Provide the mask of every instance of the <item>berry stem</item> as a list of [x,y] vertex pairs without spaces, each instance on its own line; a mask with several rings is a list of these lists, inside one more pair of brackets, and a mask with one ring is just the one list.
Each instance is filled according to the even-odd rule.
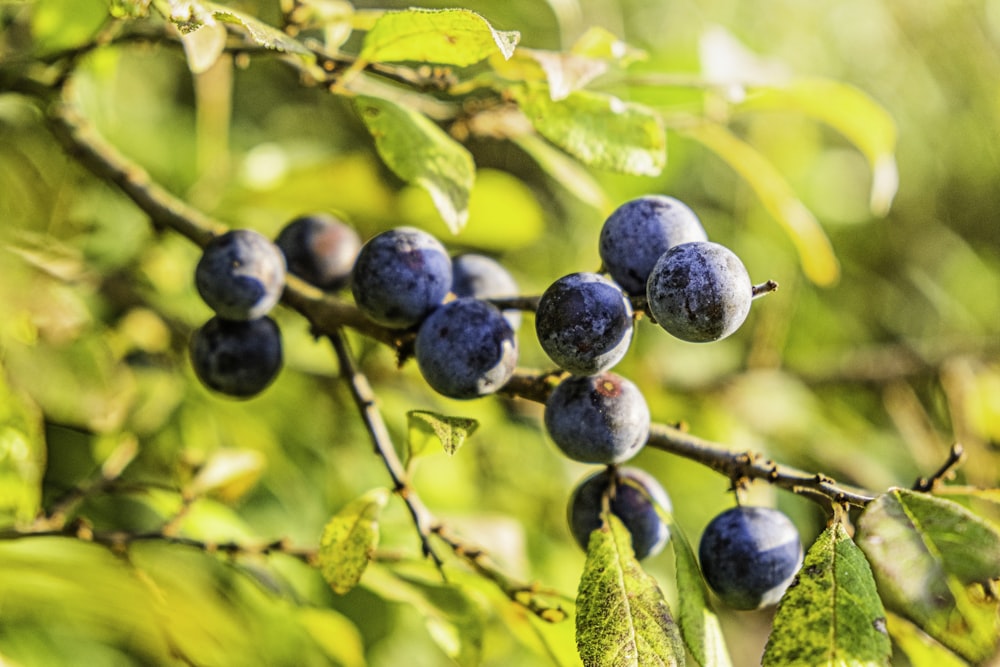
[[756,299],[759,297],[764,296],[777,290],[780,284],[773,280],[767,280],[766,282],[752,286],[752,298]]

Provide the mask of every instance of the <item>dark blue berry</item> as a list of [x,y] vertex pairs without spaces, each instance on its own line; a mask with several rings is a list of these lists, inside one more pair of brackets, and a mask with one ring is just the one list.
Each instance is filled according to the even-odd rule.
[[536,332],[542,348],[558,366],[574,374],[589,375],[609,369],[621,360],[627,351],[633,334],[632,307],[622,290],[611,281],[595,273],[574,273],[561,278],[548,287],[540,298],[536,314]]
[[352,270],[361,247],[361,241],[356,231],[344,222],[329,214],[319,213],[297,217],[289,222],[280,232],[275,242],[286,258],[288,272],[321,289],[333,291],[343,288],[349,283]]
[[578,544],[586,551],[591,533],[601,526],[602,497],[609,492],[609,508],[612,514],[619,518],[632,537],[632,544],[636,558],[640,560],[658,554],[669,540],[669,529],[657,513],[656,506],[666,511],[671,511],[671,502],[666,492],[656,479],[644,471],[629,467],[605,469],[588,477],[579,484],[572,494],[568,507],[568,519],[571,532]]
[[194,333],[190,347],[192,364],[197,377],[210,389],[232,397],[247,398],[260,393],[274,380],[282,366],[282,346],[279,328],[271,318],[265,317],[249,321],[234,321],[214,317]]
[[452,279],[451,260],[442,244],[430,234],[414,228],[401,227],[378,234],[362,246],[352,273],[352,292],[357,306],[369,319],[384,326],[395,328],[407,328],[418,324],[433,310],[440,305],[451,289]]
[[198,292],[209,307],[219,316],[231,320],[252,320],[266,315],[280,299],[284,288],[285,274],[285,258],[275,244],[256,231],[245,229],[237,229],[225,233],[211,240],[204,248],[203,254],[196,267],[195,282]]
[[705,529],[699,545],[699,558],[706,582],[728,606],[743,610],[757,609],[777,603],[793,579],[802,562],[803,554],[799,533],[787,516],[775,509],[760,507],[735,507],[716,516]]
[[674,198],[660,195],[648,195],[624,203],[611,214],[602,227],[599,240],[599,252],[605,268],[616,282],[629,294],[640,295],[645,293],[647,278],[660,256],[673,246],[692,241],[707,241],[707,235],[697,215],[686,205]]

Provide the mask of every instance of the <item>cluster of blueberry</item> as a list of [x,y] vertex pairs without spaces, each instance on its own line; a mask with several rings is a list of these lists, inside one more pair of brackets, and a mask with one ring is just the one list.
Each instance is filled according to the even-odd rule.
[[[546,403],[544,422],[550,437],[567,456],[578,461],[609,466],[581,481],[571,496],[567,513],[572,534],[585,550],[592,531],[599,527],[603,498],[609,497],[608,507],[631,533],[636,557],[642,559],[662,551],[670,536],[657,507],[670,512],[670,498],[658,481],[640,469],[617,466],[638,454],[648,438],[650,414],[642,394],[632,382],[609,371],[624,355],[630,344],[634,323],[630,297],[645,296],[649,312],[661,327],[679,339],[691,342],[712,342],[733,334],[748,317],[754,289],[744,265],[730,249],[710,241],[698,217],[689,207],[674,198],[655,195],[633,199],[616,209],[602,226],[598,250],[610,280],[596,273],[575,273],[559,279],[544,292],[537,309],[536,326],[539,342],[551,360],[572,374],[558,385]],[[802,562],[800,537],[791,521],[778,510],[759,507],[735,507],[717,516],[704,531],[698,554],[706,580],[726,604],[738,609],[753,609],[777,602]]]
[[361,241],[353,229],[332,216],[312,215],[295,218],[283,228],[274,243],[252,229],[235,229],[216,237],[206,245],[195,271],[195,285],[202,298],[217,314],[193,334],[190,351],[193,367],[198,378],[209,388],[231,397],[247,398],[258,394],[274,380],[282,366],[282,345],[279,327],[268,314],[280,299],[285,284],[286,270],[323,289],[339,289],[347,284]]
[[[660,552],[670,537],[657,507],[670,511],[670,498],[656,479],[639,469],[619,466],[639,453],[649,437],[650,411],[638,386],[609,370],[626,355],[634,332],[633,298],[645,296],[649,312],[661,327],[682,341],[707,342],[721,339],[736,331],[748,315],[754,289],[742,261],[726,247],[709,241],[697,214],[675,198],[653,195],[626,202],[605,221],[598,246],[606,274],[582,272],[560,277],[543,292],[536,309],[535,330],[542,349],[568,375],[554,388],[544,407],[545,431],[565,455],[576,461],[607,466],[583,480],[572,493],[567,510],[571,532],[585,550],[592,531],[600,526],[603,500],[632,534],[634,551],[639,560]],[[286,270],[325,290],[341,289],[349,284],[357,307],[370,320],[385,327],[416,330],[414,355],[422,376],[435,391],[454,399],[470,399],[496,392],[510,379],[517,365],[520,312],[502,310],[488,300],[517,296],[517,284],[500,263],[476,253],[451,257],[438,239],[420,230],[403,226],[378,234],[362,245],[353,229],[329,216],[311,215],[292,220],[273,243],[254,231],[234,230],[211,241],[196,269],[196,288],[218,315],[196,332],[192,344],[193,365],[199,378],[212,389],[237,397],[254,396],[271,382],[282,365],[279,327],[266,315],[281,296]],[[705,530],[699,553],[706,580],[725,602],[737,608],[753,608],[776,602],[801,563],[802,549],[794,525],[778,510],[738,506],[716,517]]]

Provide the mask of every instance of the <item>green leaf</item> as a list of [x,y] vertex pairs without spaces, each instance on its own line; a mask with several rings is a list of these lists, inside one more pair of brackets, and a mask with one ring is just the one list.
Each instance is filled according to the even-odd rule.
[[326,655],[336,665],[347,667],[366,667],[364,642],[359,630],[350,619],[331,609],[300,607],[296,613],[296,618]]
[[40,510],[42,480],[45,466],[46,454],[41,412],[29,399],[16,393],[8,386],[2,369],[0,369],[0,525],[26,525],[34,519]]
[[557,183],[561,185],[581,201],[603,212],[608,210],[610,205],[608,198],[602,187],[580,163],[535,134],[527,134],[511,138],[513,142],[534,159],[537,164]]
[[605,523],[591,534],[583,573],[580,583],[577,600],[576,633],[578,651],[585,667],[634,667],[656,665],[680,665],[684,663],[684,647],[666,601],[655,579],[642,570],[634,555],[630,534],[618,518],[609,513],[604,513]]
[[430,120],[421,114],[381,98],[358,96],[355,101],[357,112],[373,137],[377,151],[386,165],[403,180],[420,186],[429,192],[440,215],[454,234],[460,231],[467,221],[469,198],[475,177],[475,166],[471,154]]
[[478,422],[474,419],[441,415],[433,412],[421,410],[412,410],[407,413],[408,427],[408,444],[409,456],[411,460],[426,452],[431,441],[436,440],[449,455],[454,455],[464,442],[478,427]]
[[737,110],[745,111],[762,110],[794,110],[823,122],[838,131],[858,148],[868,161],[873,173],[870,206],[873,213],[883,216],[887,213],[898,188],[898,176],[894,154],[898,137],[895,122],[886,110],[865,93],[845,83],[823,79],[794,80],[790,85],[749,89],[746,99],[737,106]]
[[[416,610],[422,617],[432,639],[457,664],[463,667],[476,667],[481,664],[484,633],[484,614],[480,605],[467,589],[456,584],[442,583],[400,570],[391,571],[383,567],[373,567],[363,586],[385,599],[400,602]],[[441,578],[436,570],[427,576]]]
[[328,522],[321,538],[318,557],[322,576],[336,593],[342,594],[352,589],[360,580],[379,541],[378,518],[389,497],[389,490],[378,487],[351,502]]
[[924,633],[909,621],[890,612],[887,616],[890,635],[907,658],[912,667],[968,667],[968,663],[960,658]]
[[574,91],[562,100],[554,101],[547,86],[517,86],[511,90],[520,107],[540,134],[589,166],[635,175],[657,176],[666,164],[666,138],[662,120],[652,109],[642,105],[626,102],[609,95],[587,91]]
[[830,285],[839,278],[839,265],[829,240],[813,214],[796,196],[791,187],[770,161],[751,146],[738,138],[723,126],[712,122],[704,122],[677,129],[683,134],[701,143],[715,153],[740,175],[754,191],[764,207],[783,227],[797,249],[803,269],[808,278],[818,285]]
[[1000,634],[1000,602],[986,590],[989,581],[1000,579],[1000,531],[957,503],[918,492],[897,489],[884,494],[868,505],[858,522],[857,542],[871,563],[880,592],[887,607],[911,620],[929,635],[966,659],[975,662],[984,660],[995,652]]
[[719,619],[712,608],[709,593],[693,550],[679,526],[670,515],[658,508],[665,517],[670,528],[670,543],[674,552],[678,595],[678,617],[681,635],[690,654],[702,667],[730,667],[732,663],[726,647]]
[[446,65],[464,66],[476,63],[498,51],[506,58],[511,58],[521,35],[517,31],[497,31],[481,16],[467,9],[443,9],[437,10],[413,8],[405,10],[385,12],[376,22],[365,36],[359,59],[368,62],[390,62],[407,61],[428,62]]
[[241,497],[255,485],[266,468],[266,460],[263,454],[257,450],[223,448],[214,452],[196,474],[189,487],[189,492],[197,496],[211,494],[217,496],[226,501],[233,501]]
[[808,551],[799,574],[780,602],[762,663],[766,667],[805,665],[820,666],[877,666],[890,664],[892,648],[886,628],[886,616],[869,566],[863,554],[851,539],[843,525],[838,521],[824,531]]
[[219,22],[237,26],[243,30],[253,43],[264,48],[281,52],[311,55],[309,49],[286,33],[251,16],[219,4],[197,0],[161,0],[154,5],[184,35],[194,33],[207,26],[215,26]]
[[591,26],[576,40],[570,50],[574,54],[613,61],[618,67],[626,67],[637,61],[645,60],[648,56],[646,51],[629,45],[616,35],[603,27]]

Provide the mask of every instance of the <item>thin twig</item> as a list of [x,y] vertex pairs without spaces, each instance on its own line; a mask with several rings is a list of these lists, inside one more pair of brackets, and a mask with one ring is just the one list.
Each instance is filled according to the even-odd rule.
[[443,561],[434,549],[430,541],[430,536],[434,522],[430,513],[408,481],[406,469],[397,453],[376,401],[376,397],[365,375],[357,368],[341,330],[337,329],[326,334],[332,344],[340,366],[341,375],[349,387],[354,401],[368,432],[376,452],[382,460],[392,481],[394,492],[403,499],[411,515],[419,537],[424,555],[431,558],[443,575]]
[[950,447],[948,456],[946,460],[938,470],[929,477],[922,477],[917,480],[912,488],[916,491],[927,492],[935,490],[946,477],[950,475],[953,471],[964,459],[964,447],[959,443],[955,443]]

